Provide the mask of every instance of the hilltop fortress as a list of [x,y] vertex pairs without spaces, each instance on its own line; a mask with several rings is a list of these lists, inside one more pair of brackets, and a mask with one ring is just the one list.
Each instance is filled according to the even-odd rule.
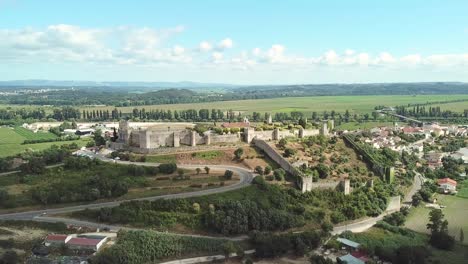
[[257,131],[252,126],[245,127],[243,132],[228,133],[220,134],[210,130],[200,134],[193,129],[195,125],[187,123],[169,123],[153,124],[146,126],[141,123],[133,123],[123,120],[119,122],[118,137],[117,141],[111,143],[110,147],[114,149],[128,149],[136,152],[145,153],[151,153],[162,147],[173,147],[207,145],[227,143],[235,143],[242,142],[251,143],[253,139],[259,139],[268,141],[273,140],[278,140],[285,137],[303,137],[317,135],[328,135],[329,131],[333,128],[333,122],[328,121],[323,123],[321,129],[310,129],[296,128],[289,130],[281,130],[277,128],[265,131]]

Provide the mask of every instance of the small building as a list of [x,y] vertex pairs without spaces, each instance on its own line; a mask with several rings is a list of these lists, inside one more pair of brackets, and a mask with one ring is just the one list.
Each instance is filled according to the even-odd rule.
[[67,243],[72,238],[70,235],[56,234],[51,234],[47,236],[44,242],[44,245],[47,246],[59,246]]
[[362,259],[357,258],[350,254],[348,254],[343,256],[342,256],[338,258],[338,263],[355,264],[365,264],[365,261],[361,260]]
[[75,134],[78,135],[82,136],[85,135],[92,135],[90,134],[94,133],[95,130],[93,129],[78,129]]
[[456,189],[457,183],[455,180],[448,178],[438,179],[439,190],[444,193],[451,193],[456,192]]
[[337,241],[343,246],[347,249],[351,251],[356,251],[360,248],[360,244],[356,242],[343,238],[337,238]]
[[95,251],[97,252],[100,248],[102,246],[106,243],[107,239],[107,237],[98,237],[94,238],[82,237],[76,237],[71,239],[66,243],[69,248],[73,250],[88,250]]

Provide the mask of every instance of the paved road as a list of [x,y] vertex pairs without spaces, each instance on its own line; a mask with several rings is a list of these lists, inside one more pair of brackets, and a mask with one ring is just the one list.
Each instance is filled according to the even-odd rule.
[[405,195],[404,202],[404,203],[409,204],[411,204],[413,195],[417,193],[422,187],[422,183],[423,184],[425,180],[424,176],[419,173],[416,171],[414,171],[415,175],[413,180],[413,184],[409,192]]
[[[203,168],[204,166],[208,166],[212,169],[227,170],[231,170],[240,177],[240,181],[234,184],[217,188],[184,193],[163,195],[150,197],[126,200],[98,203],[49,209],[29,211],[28,212],[10,213],[0,215],[0,220],[40,220],[36,217],[47,215],[68,213],[87,209],[98,209],[106,207],[115,207],[124,202],[142,200],[152,201],[160,199],[166,199],[183,198],[203,196],[205,195],[225,192],[242,188],[251,184],[254,175],[250,170],[236,166],[218,165],[178,165],[178,167],[188,169]],[[116,163],[141,165],[148,166],[158,166],[158,163],[149,163],[118,161]],[[104,161],[114,161],[109,159],[96,155],[93,156]],[[67,224],[73,224],[74,219],[62,219]]]

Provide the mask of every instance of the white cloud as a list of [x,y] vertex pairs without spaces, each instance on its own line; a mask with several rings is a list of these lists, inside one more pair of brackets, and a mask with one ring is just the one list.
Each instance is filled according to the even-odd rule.
[[180,55],[184,54],[185,50],[184,48],[178,45],[177,45],[173,47],[173,54],[176,56],[182,56]]
[[223,57],[223,53],[219,52],[213,52],[212,55],[212,61],[216,63],[218,63],[222,61],[224,56]]
[[[320,55],[310,56],[305,56],[294,54],[282,44],[275,44],[263,49],[259,47],[241,47],[249,50],[240,52],[235,50],[233,41],[228,37],[218,42],[201,41],[196,47],[189,47],[183,43],[176,45],[169,44],[171,37],[184,31],[184,27],[180,26],[164,29],[157,29],[145,27],[84,28],[72,25],[58,24],[42,28],[0,29],[0,60],[4,65],[9,62],[34,63],[86,63],[108,65],[122,64],[151,66],[155,65],[184,64],[195,68],[201,66],[227,67],[246,70],[266,69],[271,65],[277,69],[309,69],[319,67],[334,69],[356,66],[365,67],[388,67],[392,69],[419,68],[427,67],[440,68],[468,66],[468,53],[454,54],[450,53],[442,54],[412,54],[396,56],[387,51],[376,54],[348,49],[339,53],[331,49]],[[228,54],[227,49],[232,49]]]
[[212,44],[206,41],[202,41],[199,45],[199,50],[205,52],[210,51],[212,48]]
[[229,49],[233,47],[233,42],[230,38],[226,38],[221,41],[220,41],[218,45],[218,49],[222,50],[227,49]]

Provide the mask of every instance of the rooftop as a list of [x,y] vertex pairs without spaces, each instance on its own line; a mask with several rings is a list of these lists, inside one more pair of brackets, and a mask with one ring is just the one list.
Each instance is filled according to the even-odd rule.
[[81,238],[73,238],[69,240],[67,244],[72,245],[89,246],[94,246],[98,245],[101,241],[103,239],[99,239]]
[[65,241],[68,236],[68,235],[57,234],[55,235],[48,235],[46,238],[47,241]]
[[343,244],[353,248],[359,248],[360,246],[360,244],[356,242],[343,238],[337,238],[337,241]]
[[454,180],[449,178],[442,178],[444,179],[439,179],[438,182],[439,185],[444,184],[451,184],[455,186],[457,185],[457,181]]
[[348,264],[365,264],[365,262],[361,260],[360,259],[355,257],[350,254],[349,254],[339,257],[340,260]]

